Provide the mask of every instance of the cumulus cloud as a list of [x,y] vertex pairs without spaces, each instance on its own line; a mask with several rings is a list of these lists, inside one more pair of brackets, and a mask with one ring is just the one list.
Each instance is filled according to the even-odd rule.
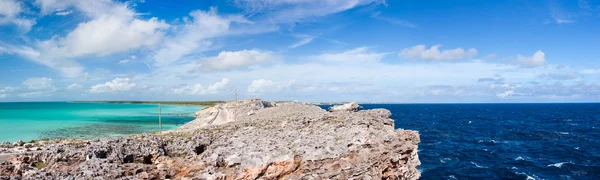
[[160,21],[156,18],[152,18],[147,20],[136,19],[133,11],[126,11],[126,14],[109,14],[100,16],[90,21],[81,23],[72,31],[68,33],[64,38],[57,37],[38,43],[38,48],[44,53],[44,57],[56,59],[67,58],[73,58],[88,55],[97,55],[102,56],[111,54],[154,45],[162,38],[164,33],[160,31],[169,27],[164,21]]
[[428,50],[425,45],[417,45],[410,48],[406,48],[400,51],[398,55],[401,57],[409,59],[420,59],[430,61],[450,61],[470,58],[474,57],[478,52],[475,48],[471,48],[465,51],[463,48],[459,48],[439,51],[441,45],[437,45],[431,46]]
[[360,47],[353,49],[349,50],[338,53],[326,53],[316,56],[310,58],[316,60],[323,62],[343,63],[347,64],[358,63],[376,63],[380,61],[387,53],[378,53],[370,51],[368,47]]
[[520,53],[517,57],[517,63],[521,65],[523,67],[530,68],[534,67],[538,67],[546,65],[545,54],[545,53],[540,50],[537,50],[533,55],[528,57],[520,55]]
[[174,88],[170,91],[174,94],[178,94],[197,95],[216,94],[222,91],[229,83],[229,79],[225,78],[222,79],[222,80],[206,87],[202,86],[201,84],[189,85],[182,86]]
[[48,0],[38,0],[34,3],[40,7],[42,14],[49,14],[57,11],[61,12],[71,8],[75,9],[87,16],[89,20],[78,24],[73,30],[67,33],[64,37],[54,36],[50,39],[38,41],[32,46],[16,46],[8,48],[10,53],[21,55],[27,59],[59,71],[66,77],[74,78],[82,75],[85,68],[73,59],[91,55],[103,56],[154,45],[159,42],[163,36],[165,29],[169,27],[166,23],[155,18],[146,19],[140,19],[136,16],[136,12],[128,7],[127,3],[120,3],[107,0],[103,1],[92,1],[66,0],[62,1]]
[[257,80],[253,80],[249,86],[248,87],[247,92],[252,93],[262,93],[269,92],[274,93],[279,92],[289,87],[294,84],[295,81],[291,80],[292,81],[287,81],[275,82],[271,80],[263,79],[259,79]]
[[173,36],[169,37],[155,53],[153,56],[155,66],[166,66],[178,60],[187,55],[194,53],[200,53],[206,51],[213,44],[211,38],[222,36],[227,34],[232,23],[244,24],[245,23],[253,23],[241,16],[220,16],[217,12],[217,8],[212,8],[208,11],[195,10],[190,13],[191,20],[187,20]]
[[91,87],[90,92],[95,93],[114,92],[118,92],[127,91],[131,90],[137,86],[136,83],[130,82],[130,78],[115,78],[115,79],[109,82],[107,82],[103,84],[99,84]]
[[234,68],[245,67],[253,65],[260,64],[278,59],[271,52],[267,52],[256,50],[242,50],[240,51],[224,51],[220,53],[215,57],[207,58],[202,64],[201,68],[205,71],[226,70]]

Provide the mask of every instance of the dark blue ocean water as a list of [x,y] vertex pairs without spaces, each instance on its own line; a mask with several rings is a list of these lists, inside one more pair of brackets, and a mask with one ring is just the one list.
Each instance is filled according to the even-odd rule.
[[419,156],[422,164],[419,168],[422,173],[422,179],[600,179],[600,104],[363,104],[364,109],[383,108],[390,110],[395,123],[396,128],[416,130],[420,132],[421,142],[419,146]]

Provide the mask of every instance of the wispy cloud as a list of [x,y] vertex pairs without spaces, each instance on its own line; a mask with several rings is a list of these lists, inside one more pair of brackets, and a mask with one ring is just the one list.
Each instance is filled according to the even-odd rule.
[[307,36],[303,38],[298,42],[290,46],[291,49],[296,48],[307,44],[311,42],[315,39],[315,37]]
[[394,18],[390,17],[383,16],[382,17],[381,12],[374,12],[370,17],[374,19],[383,21],[387,22],[391,24],[398,25],[411,28],[418,28],[416,25],[408,21]]

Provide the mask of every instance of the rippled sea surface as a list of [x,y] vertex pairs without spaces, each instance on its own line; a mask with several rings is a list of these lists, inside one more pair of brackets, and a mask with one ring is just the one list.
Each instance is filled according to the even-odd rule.
[[419,146],[419,156],[422,164],[419,168],[422,173],[422,179],[600,179],[600,104],[363,104],[364,109],[383,108],[389,109],[392,113],[396,128],[416,130],[420,132],[421,142]]
[[[27,141],[36,139],[47,138],[90,138],[120,136],[134,134],[154,132],[159,132],[158,121],[158,105],[154,104],[120,104],[98,103],[36,102],[30,102],[26,103],[0,103],[0,142],[6,141],[13,142],[19,140]],[[183,106],[161,105],[162,112],[163,130],[169,130],[174,129],[183,124],[194,119],[193,113],[201,109],[203,107],[193,106]]]

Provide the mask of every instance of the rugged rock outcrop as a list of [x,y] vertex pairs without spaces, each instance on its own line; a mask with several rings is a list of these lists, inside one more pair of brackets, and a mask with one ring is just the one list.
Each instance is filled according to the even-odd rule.
[[[327,112],[316,106],[299,103],[265,103],[261,100],[248,100],[234,103],[228,103],[205,109],[197,113],[197,119],[172,132],[161,135],[153,134],[145,134],[125,137],[89,140],[55,140],[43,143],[43,150],[26,153],[13,158],[7,162],[0,163],[0,178],[45,179],[250,179],[419,179],[420,173],[416,168],[420,163],[417,152],[417,146],[420,141],[418,132],[409,130],[395,129],[389,111],[384,109],[366,110],[356,112],[348,111]],[[222,121],[226,119],[226,123],[215,123],[215,120]]]
[[364,108],[363,107],[359,105],[355,102],[350,102],[352,103],[348,103],[341,105],[337,105],[329,108],[328,110],[329,112],[346,111],[350,111],[355,112],[360,110]]

